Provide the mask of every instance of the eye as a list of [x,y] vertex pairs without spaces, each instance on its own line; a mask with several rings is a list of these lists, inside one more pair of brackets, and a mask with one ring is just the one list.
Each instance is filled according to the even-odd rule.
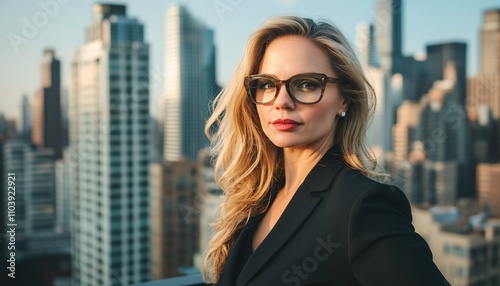
[[295,90],[303,92],[313,92],[319,89],[321,89],[321,85],[317,80],[311,79],[299,79],[301,80],[297,80],[297,82],[294,82],[293,86]]
[[257,89],[262,90],[266,90],[275,89],[276,87],[275,83],[273,81],[266,79],[260,79],[257,84]]

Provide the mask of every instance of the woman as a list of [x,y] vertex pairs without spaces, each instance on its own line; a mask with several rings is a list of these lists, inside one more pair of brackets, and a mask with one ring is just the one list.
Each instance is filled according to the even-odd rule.
[[218,181],[225,195],[219,220],[214,224],[215,234],[210,244],[205,263],[205,277],[218,285],[423,285],[449,285],[432,261],[432,256],[426,242],[414,232],[408,201],[399,189],[376,182],[366,177],[379,175],[373,170],[376,163],[364,144],[367,122],[375,101],[373,90],[367,81],[352,49],[340,31],[330,24],[297,17],[277,17],[268,21],[250,38],[242,59],[233,77],[214,102],[214,111],[206,126],[206,132],[212,141],[216,158],[215,167]]

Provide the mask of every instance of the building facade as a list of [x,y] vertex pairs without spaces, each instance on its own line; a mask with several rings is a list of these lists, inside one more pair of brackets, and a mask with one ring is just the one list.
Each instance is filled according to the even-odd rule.
[[483,24],[481,30],[481,74],[496,73],[496,74],[500,73],[500,9],[493,9],[484,12],[483,17]]
[[93,8],[93,22],[86,31],[86,43],[75,51],[73,58],[69,108],[70,130],[70,157],[73,164],[72,195],[73,212],[71,221],[73,254],[73,285],[87,286],[100,285],[127,285],[150,280],[149,209],[149,47],[144,38],[144,26],[138,19],[127,16],[125,5],[95,4]]
[[[4,168],[9,173],[14,173],[16,178],[15,184],[17,192],[15,194],[16,209],[15,218],[17,224],[16,231],[16,248],[21,255],[40,250],[36,241],[42,237],[53,236],[56,224],[56,206],[55,183],[54,156],[53,148],[32,148],[28,142],[17,140],[12,140],[5,143],[3,148]],[[7,190],[5,189],[3,194],[7,195]]]
[[361,56],[361,61],[364,66],[379,67],[376,50],[375,43],[375,26],[370,23],[363,23],[356,24],[356,37],[358,49],[360,50]]
[[391,75],[402,72],[403,65],[402,48],[402,0],[376,0],[375,39],[376,49],[378,56],[378,62],[383,71]]
[[194,254],[198,252],[199,246],[200,208],[201,199],[199,195],[200,168],[197,162],[183,161],[156,163],[151,165],[151,248],[151,260],[153,280],[178,276],[191,272],[194,264]]
[[[460,223],[459,219],[464,215],[455,208],[436,208],[430,209],[412,208],[413,221],[416,231],[428,242],[433,254],[433,260],[450,283],[455,286],[472,286],[476,285],[491,286],[500,285],[500,219],[481,219],[482,223],[478,226]],[[483,215],[478,214],[470,217],[470,223]]]
[[165,97],[164,124],[164,160],[169,161],[178,161],[184,159],[197,161],[199,151],[209,144],[204,132],[204,126],[209,114],[209,105],[215,89],[215,48],[213,31],[191,15],[185,7],[174,5],[167,10],[165,16],[165,61],[164,65],[165,75],[165,85],[164,89]]
[[419,121],[420,114],[421,110],[421,105],[409,101],[405,101],[397,108],[397,123],[393,127],[393,136],[392,138],[393,142],[394,164],[397,165],[404,161],[409,160],[409,156],[412,150],[412,144],[415,140],[415,129]]
[[56,231],[62,233],[70,233],[71,229],[70,227],[71,221],[72,201],[71,196],[73,172],[74,172],[70,157],[69,156],[70,154],[66,148],[63,155],[63,158],[56,161],[55,164],[56,188],[56,207],[57,211],[56,222]]
[[25,141],[30,142],[32,138],[31,137],[32,120],[31,117],[31,105],[27,95],[23,95],[19,108],[18,118],[16,121],[16,126],[18,138],[19,138]]
[[208,249],[208,247],[213,235],[213,231],[211,224],[217,217],[219,209],[223,202],[222,190],[221,189],[216,182],[214,176],[214,169],[212,165],[213,156],[210,156],[209,149],[207,148],[200,152],[200,177],[199,175],[200,182],[199,186],[200,194],[200,215],[199,238],[199,250],[194,257],[194,265],[200,272],[203,270],[204,256]]
[[487,74],[481,74],[469,78],[468,82],[467,105],[467,111],[469,120],[474,121],[478,120],[480,106],[483,105],[487,107],[492,113],[494,120],[500,120],[500,73],[489,73]]
[[491,212],[492,216],[496,217],[500,217],[500,193],[499,189],[500,183],[500,163],[492,164],[480,163],[477,167],[477,195],[480,205],[485,207]]
[[41,87],[37,92],[33,100],[32,110],[33,114],[32,133],[32,143],[40,147],[44,147],[53,148],[55,153],[56,158],[61,158],[62,152],[63,135],[61,111],[61,73],[60,62],[55,56],[55,52],[51,49],[46,49],[44,55],[41,71],[41,76],[42,82]]
[[431,89],[435,82],[449,78],[448,73],[450,65],[453,65],[455,70],[454,80],[457,82],[454,88],[453,95],[450,99],[454,103],[465,107],[466,102],[467,82],[466,72],[467,70],[467,64],[466,59],[467,47],[466,43],[458,42],[446,42],[444,43],[439,43],[427,45],[426,49],[427,57],[426,63],[427,65],[427,82],[426,86],[427,90]]

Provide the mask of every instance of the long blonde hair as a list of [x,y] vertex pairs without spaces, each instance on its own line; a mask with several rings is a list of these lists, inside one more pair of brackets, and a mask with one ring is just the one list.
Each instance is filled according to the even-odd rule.
[[205,280],[214,282],[218,281],[230,250],[241,230],[251,217],[265,212],[269,205],[272,195],[270,191],[283,179],[283,157],[282,150],[273,145],[262,131],[255,106],[248,97],[244,87],[244,77],[258,72],[258,68],[269,43],[279,37],[290,35],[302,36],[318,45],[331,60],[331,65],[337,76],[347,83],[339,86],[341,95],[348,101],[346,116],[337,122],[334,137],[342,152],[344,161],[352,168],[358,170],[367,175],[378,175],[374,170],[377,162],[364,143],[367,125],[375,103],[373,90],[364,75],[355,53],[341,31],[330,23],[293,16],[281,16],[272,18],[264,23],[249,39],[242,58],[233,76],[214,101],[212,114],[206,124],[205,131],[211,141],[215,158],[215,173],[217,182],[224,192],[224,202],[221,207],[220,217],[213,225],[215,233],[209,245],[205,259]]

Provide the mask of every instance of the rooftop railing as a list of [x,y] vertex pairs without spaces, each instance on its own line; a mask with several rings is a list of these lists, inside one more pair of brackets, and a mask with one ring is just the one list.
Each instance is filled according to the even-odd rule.
[[202,274],[192,274],[194,275],[190,275],[160,280],[147,282],[142,283],[133,285],[134,286],[204,286],[209,285],[204,282]]

